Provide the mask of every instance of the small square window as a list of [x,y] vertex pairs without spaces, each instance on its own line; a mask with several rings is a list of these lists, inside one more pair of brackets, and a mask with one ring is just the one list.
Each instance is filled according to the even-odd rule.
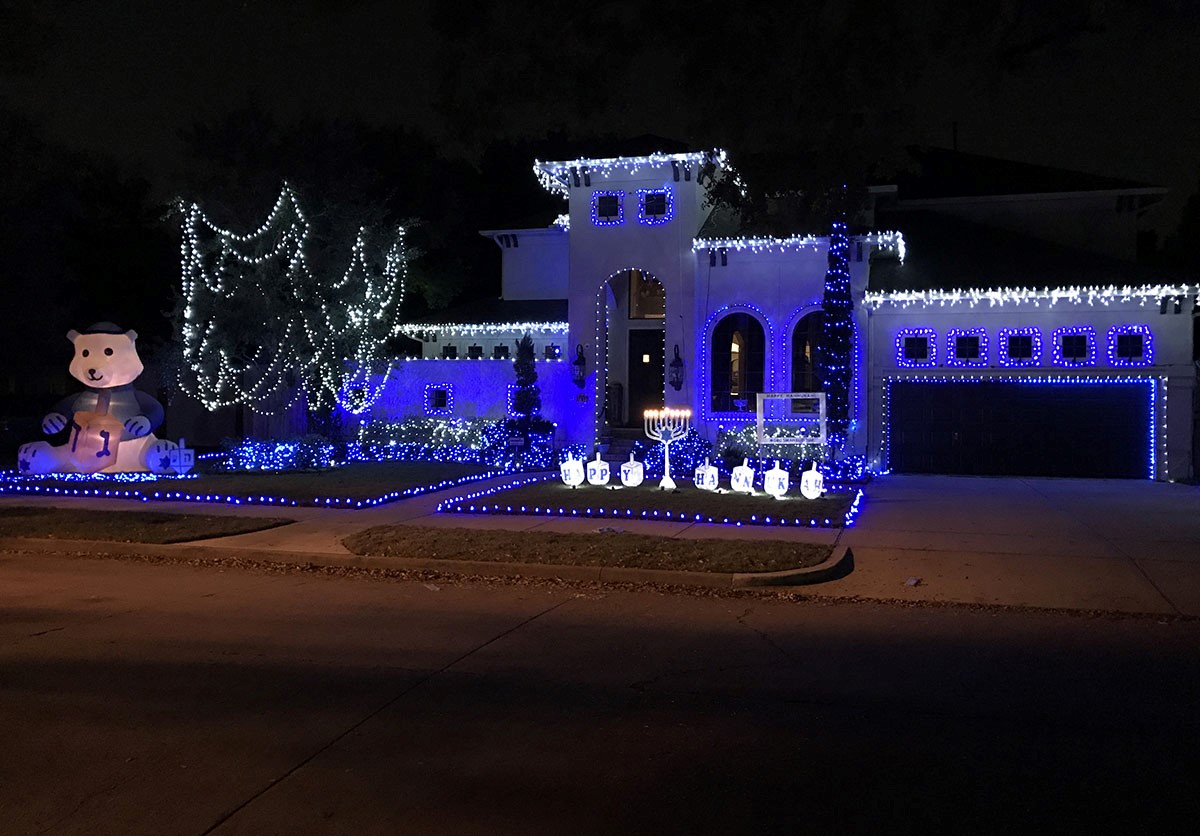
[[556,344],[549,344],[545,346],[544,353],[544,358],[547,360],[551,360],[558,359],[561,355],[561,348]]
[[492,355],[493,359],[509,359],[509,347],[506,345],[498,345],[493,348],[493,353]]
[[644,195],[644,213],[648,216],[661,216],[667,214],[667,198],[665,192],[650,192]]
[[448,404],[448,392],[444,389],[433,389],[430,394],[430,409],[442,410],[446,409]]
[[1007,353],[1009,358],[1015,360],[1019,359],[1024,360],[1032,359],[1033,355],[1033,341],[1032,336],[1026,335],[1010,335],[1007,341]]
[[444,345],[442,349],[442,359],[456,359],[458,355],[456,346],[452,345]]
[[482,359],[484,351],[482,346],[478,345],[471,345],[468,349],[468,359]]
[[1088,355],[1088,343],[1087,336],[1083,334],[1069,334],[1061,336],[1062,344],[1062,354],[1064,359],[1073,360],[1080,360],[1085,359]]
[[611,220],[619,216],[621,210],[619,198],[615,195],[606,194],[597,196],[596,205],[596,213],[599,218],[606,220]]
[[1117,334],[1117,341],[1116,356],[1121,359],[1140,359],[1143,354],[1143,339],[1141,334],[1135,333]]
[[904,337],[903,353],[905,360],[924,360],[929,357],[928,338],[919,336]]
[[958,336],[955,341],[955,357],[962,360],[971,359],[978,359],[980,356],[980,338],[977,336]]

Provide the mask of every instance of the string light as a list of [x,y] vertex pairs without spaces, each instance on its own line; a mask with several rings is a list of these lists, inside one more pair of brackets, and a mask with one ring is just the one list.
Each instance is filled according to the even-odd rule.
[[[865,495],[861,488],[857,489],[854,498],[842,519],[836,522],[830,518],[817,518],[779,517],[772,515],[744,514],[740,517],[719,517],[682,510],[651,510],[628,506],[624,508],[602,505],[582,509],[539,505],[516,505],[500,501],[478,502],[490,498],[502,500],[501,493],[529,485],[557,479],[557,475],[537,475],[511,483],[458,495],[444,500],[438,504],[436,511],[442,513],[632,519],[702,523],[740,527],[744,525],[785,526],[812,528],[851,527],[861,508],[861,503]],[[598,501],[613,498],[613,492],[606,488],[596,491]],[[638,489],[626,489],[633,493]],[[624,500],[629,494],[621,494]]]
[[693,168],[700,170],[710,166],[720,167],[726,165],[727,155],[721,148],[709,151],[671,154],[657,153],[641,156],[605,158],[579,158],[574,160],[554,162],[535,161],[533,170],[543,188],[564,198],[568,197],[570,186],[589,185],[591,178],[607,179],[616,174],[636,175],[642,169],[672,165],[686,171],[689,179]]
[[[998,359],[1000,367],[1011,368],[1031,367],[1040,365],[1042,354],[1042,338],[1040,328],[1030,326],[1028,327],[1000,328],[998,338]],[[1028,338],[1030,342],[1030,351],[1029,356],[1012,356],[1013,338]]]
[[[1058,366],[1075,367],[1095,366],[1097,353],[1095,329],[1089,325],[1080,326],[1064,326],[1053,330],[1051,339],[1052,359],[1053,364]],[[1065,350],[1065,339],[1071,337],[1082,337],[1085,343],[1083,357],[1067,357]]]
[[563,336],[569,333],[569,323],[561,321],[540,321],[542,322],[482,323],[455,323],[451,324],[407,323],[396,325],[393,329],[393,334],[407,336],[418,339],[441,338],[453,338],[463,336],[486,336],[490,337],[518,335],[528,332],[533,336]]
[[[624,225],[624,200],[626,193],[622,190],[600,190],[592,193],[590,206],[592,225],[599,227],[610,227]],[[615,201],[616,214],[601,214],[601,203],[606,197]]]
[[1168,296],[1182,296],[1196,292],[1196,286],[1159,284],[1136,286],[1078,286],[1054,288],[1016,288],[932,290],[916,291],[868,291],[864,297],[864,305],[870,308],[878,308],[887,305],[906,307],[914,305],[931,306],[949,306],[964,305],[972,307],[985,303],[992,307],[1011,304],[1055,305],[1061,303],[1096,305],[1109,305],[1135,302],[1143,306]]
[[925,368],[937,366],[936,339],[936,334],[933,329],[921,327],[909,327],[900,329],[895,338],[895,361],[898,368]]
[[[963,368],[984,367],[988,366],[988,338],[986,328],[952,328],[947,332],[946,355],[946,365],[953,368]],[[963,356],[959,354],[959,340],[976,340],[977,350],[974,356]]]
[[909,383],[957,384],[990,383],[1041,385],[1144,385],[1147,390],[1149,425],[1147,436],[1147,479],[1154,480],[1158,471],[1158,458],[1160,446],[1163,451],[1162,468],[1166,469],[1166,410],[1167,382],[1165,378],[1130,376],[1088,375],[1084,376],[987,374],[979,375],[908,375],[901,377],[888,377],[884,379],[882,413],[882,449],[885,459],[883,471],[889,473],[891,465],[891,401],[894,386]]
[[[1152,366],[1154,362],[1154,345],[1152,329],[1148,326],[1140,324],[1116,325],[1110,327],[1107,337],[1107,351],[1109,365],[1116,367],[1139,367]],[[1119,350],[1120,340],[1122,336],[1139,338],[1139,351],[1135,353],[1130,351],[1128,356],[1122,356]]]
[[[658,226],[668,224],[674,217],[674,203],[673,190],[667,186],[657,189],[636,189],[638,201],[638,223],[647,226]],[[664,212],[660,214],[651,214],[647,212],[647,197],[661,195],[664,199]]]
[[[383,267],[373,267],[367,255],[366,228],[360,228],[352,248],[350,262],[340,279],[329,281],[312,276],[306,254],[310,228],[293,190],[285,183],[267,219],[255,231],[242,235],[215,225],[194,202],[185,210],[181,243],[181,281],[184,306],[181,332],[185,371],[181,385],[211,410],[241,403],[258,412],[272,413],[271,404],[284,400],[289,409],[302,394],[311,408],[321,409],[335,404],[356,415],[370,408],[383,390],[375,369],[387,360],[386,340],[395,310],[403,300],[406,269],[403,228],[399,228],[383,254]],[[247,345],[235,355],[230,341]]]

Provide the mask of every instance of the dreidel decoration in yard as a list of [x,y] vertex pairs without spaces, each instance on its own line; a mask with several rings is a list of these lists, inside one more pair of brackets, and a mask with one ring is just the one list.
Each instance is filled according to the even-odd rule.
[[585,477],[583,463],[581,459],[576,459],[573,454],[569,453],[567,459],[561,463],[560,468],[561,477],[564,483],[573,488],[575,488],[583,482]]
[[607,485],[610,479],[610,468],[609,464],[601,459],[601,454],[597,451],[595,460],[588,462],[586,468],[586,477],[589,484],[595,486],[602,486]]
[[642,483],[644,476],[644,465],[640,462],[636,461],[634,454],[631,452],[629,461],[621,464],[620,469],[620,476],[622,484],[627,487],[637,487]]
[[748,459],[744,459],[742,464],[733,468],[731,476],[731,487],[734,491],[747,493],[753,495],[754,493],[754,471],[748,464]]
[[706,458],[703,465],[696,467],[694,475],[694,482],[696,487],[703,490],[714,491],[717,489],[719,481],[719,474],[718,469],[711,465],[709,459]]
[[645,410],[644,415],[644,433],[653,440],[662,442],[664,447],[664,475],[658,486],[663,490],[676,490],[676,485],[671,476],[669,454],[670,444],[674,441],[684,438],[688,432],[691,413],[689,409],[677,409],[665,408],[661,410]]
[[818,471],[816,462],[814,461],[810,470],[804,472],[801,477],[800,488],[801,495],[810,500],[820,498],[824,491],[823,475]]
[[764,474],[764,491],[778,500],[783,499],[790,485],[790,477],[788,471],[781,469],[779,460],[776,460],[775,466]]

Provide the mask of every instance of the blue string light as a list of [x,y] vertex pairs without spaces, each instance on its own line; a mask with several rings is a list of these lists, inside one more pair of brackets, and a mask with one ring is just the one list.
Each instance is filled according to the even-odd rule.
[[[636,193],[638,198],[638,223],[647,226],[658,226],[667,224],[673,219],[674,211],[674,205],[673,190],[669,187],[665,186],[658,189],[638,189]],[[647,209],[647,196],[655,196],[660,195],[664,196],[665,210],[663,214],[648,214]]]
[[[597,190],[592,193],[590,206],[592,223],[598,227],[612,227],[624,224],[624,200],[626,193],[622,190]],[[602,198],[612,198],[616,199],[617,214],[613,216],[600,215],[600,203]]]
[[[954,368],[967,368],[986,367],[988,363],[988,336],[985,328],[952,328],[947,332],[946,353],[946,366]],[[973,338],[977,340],[978,349],[975,356],[961,356],[958,351],[960,338],[968,340]]]
[[[1107,354],[1109,364],[1114,367],[1144,367],[1154,365],[1154,344],[1152,331],[1149,326],[1139,324],[1113,325],[1108,331],[1107,340]],[[1128,356],[1121,356],[1119,349],[1121,336],[1140,338],[1140,351],[1135,353],[1130,351]]]
[[[900,329],[895,338],[895,358],[896,366],[900,368],[928,368],[937,366],[936,335],[934,329],[923,327],[909,327]],[[917,348],[910,352],[908,348]]]
[[[1052,332],[1051,344],[1052,350],[1052,361],[1054,365],[1069,367],[1095,366],[1097,353],[1095,329],[1089,325],[1059,327]],[[1065,350],[1065,339],[1071,337],[1081,337],[1085,340],[1084,353],[1082,357],[1067,357]]]
[[[1000,328],[998,336],[998,359],[1000,367],[1011,368],[1033,367],[1040,365],[1042,354],[1042,338],[1040,328],[1030,326],[1015,328]],[[1010,355],[1012,344],[1011,338],[1019,338],[1027,336],[1030,340],[1031,349],[1029,357],[1014,357]]]

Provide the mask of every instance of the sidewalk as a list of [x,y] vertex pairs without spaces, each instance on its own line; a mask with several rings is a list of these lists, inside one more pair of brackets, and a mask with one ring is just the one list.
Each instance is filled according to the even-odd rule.
[[[1055,608],[1200,617],[1200,487],[1140,481],[916,476],[885,476],[867,485],[865,506],[854,528],[818,530],[640,521],[615,522],[621,530],[683,539],[716,538],[747,544],[763,538],[822,543],[849,550],[851,562],[842,565],[839,578],[803,587],[806,594],[835,597]],[[286,509],[156,502],[153,508],[166,511],[288,516],[298,522],[281,528],[172,546],[21,540],[0,541],[0,549],[224,555],[341,565],[450,569],[447,562],[353,557],[339,542],[347,535],[375,525],[405,523],[446,527],[578,532],[582,535],[613,524],[604,520],[434,514],[437,504],[454,493],[448,490],[366,510]],[[606,579],[687,584],[692,573],[658,573],[642,570],[610,570]],[[14,504],[46,504],[127,509],[147,507],[119,500],[60,500],[23,497],[2,500]],[[508,567],[523,574],[597,580],[598,570],[568,567]],[[709,577],[716,584],[728,586],[729,576]]]

